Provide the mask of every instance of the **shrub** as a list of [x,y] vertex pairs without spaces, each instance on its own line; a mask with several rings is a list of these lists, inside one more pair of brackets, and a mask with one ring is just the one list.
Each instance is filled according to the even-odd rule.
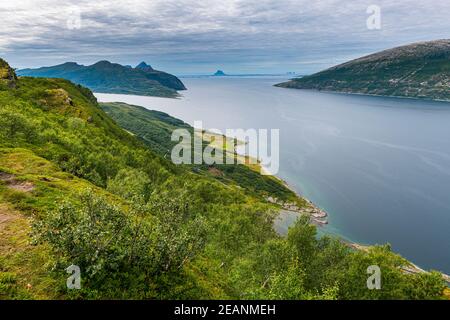
[[[155,201],[149,205],[137,200],[130,213],[126,213],[120,208],[110,204],[102,198],[95,196],[91,191],[81,196],[81,207],[68,203],[63,204],[54,212],[49,213],[44,219],[33,223],[33,232],[34,244],[45,242],[50,244],[58,260],[57,270],[65,269],[72,264],[80,267],[83,288],[97,291],[100,296],[113,297],[123,296],[125,289],[127,297],[135,297],[136,292],[144,294],[153,288],[158,281],[158,277],[165,273],[182,273],[182,267],[201,250],[204,244],[204,224],[201,218],[190,220],[191,214],[176,198],[169,201]],[[135,288],[128,292],[127,288]],[[156,215],[151,215],[152,210]]]

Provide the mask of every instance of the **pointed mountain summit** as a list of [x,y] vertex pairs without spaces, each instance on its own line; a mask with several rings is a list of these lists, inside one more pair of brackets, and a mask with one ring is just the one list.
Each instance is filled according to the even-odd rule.
[[152,71],[154,70],[151,66],[146,63],[147,62],[142,61],[142,62],[138,64],[135,68],[135,69],[139,69],[145,71]]
[[217,70],[214,74],[214,76],[226,76],[226,74],[221,70]]
[[96,92],[105,93],[130,94],[168,97],[174,97],[178,96],[177,90],[186,90],[184,84],[175,76],[161,71],[155,70],[144,62],[141,63],[135,68],[125,66],[105,60],[102,60],[92,65],[86,66],[71,62],[65,63],[60,65],[35,69],[28,69],[18,70],[17,75],[22,76],[60,78],[68,79],[73,82],[87,87]]

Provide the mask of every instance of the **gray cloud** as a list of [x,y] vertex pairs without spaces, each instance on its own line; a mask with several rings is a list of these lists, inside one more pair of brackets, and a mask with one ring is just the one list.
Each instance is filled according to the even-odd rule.
[[[311,72],[360,55],[408,42],[441,38],[449,38],[450,22],[447,16],[450,11],[450,0],[402,0],[394,2],[386,0],[280,0],[276,1],[260,0],[199,0],[105,1],[37,0],[7,1],[1,0],[0,5],[2,16],[0,23],[0,54],[17,67],[49,65],[70,61],[92,63],[100,59],[107,59],[126,64],[134,64],[143,59],[160,68],[177,73],[208,72],[220,67],[230,72],[271,72],[284,71]],[[367,7],[372,4],[380,5],[382,12],[382,30],[370,30],[366,29]],[[73,7],[81,11],[81,28],[70,30],[66,25]]]

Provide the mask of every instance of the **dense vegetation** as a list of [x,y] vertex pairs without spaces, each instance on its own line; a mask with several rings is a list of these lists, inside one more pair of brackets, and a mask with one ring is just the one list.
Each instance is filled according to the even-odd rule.
[[135,68],[125,66],[107,61],[100,61],[92,65],[85,66],[72,62],[68,62],[60,65],[35,69],[23,69],[16,72],[21,76],[26,76],[52,78],[62,78],[87,87],[96,92],[108,93],[129,94],[169,97],[173,97],[177,96],[177,90],[186,90],[184,84],[175,76],[161,71],[155,70],[143,62]]
[[[187,129],[194,136],[194,128],[180,120],[172,117],[165,113],[123,103],[117,102],[113,103],[100,103],[100,107],[114,120],[123,128],[140,139],[153,150],[169,160],[172,148],[179,142],[171,141],[171,135],[174,129]],[[264,176],[259,174],[259,166],[254,166],[241,164],[233,165],[218,164],[208,165],[197,165],[193,164],[185,167],[195,173],[208,176],[227,184],[236,184],[244,189],[243,191],[254,195],[261,196],[266,198],[271,196],[281,200],[295,202],[302,202],[298,197],[279,180],[272,176]],[[205,140],[204,147],[208,144]]]
[[312,89],[350,93],[372,94],[377,95],[422,98],[444,100],[450,100],[450,40],[440,40],[412,44],[387,50],[347,62],[312,75],[296,79],[277,85],[281,87],[303,89]]
[[[400,267],[409,263],[392,252],[387,245],[370,248],[367,252],[352,250],[338,240],[326,237],[319,238],[306,215],[291,228],[286,239],[273,232],[274,207],[257,192],[248,192],[235,181],[225,183],[205,174],[193,172],[190,167],[176,167],[135,136],[120,128],[99,106],[89,90],[60,79],[16,78],[10,68],[0,58],[0,299],[73,298],[95,299],[114,298],[161,299],[170,298],[309,299],[440,299],[445,286],[438,272],[413,275],[402,272]],[[66,268],[73,263],[81,268],[81,290],[67,290],[66,285]],[[371,265],[378,265],[382,272],[382,290],[367,290],[367,267]]]

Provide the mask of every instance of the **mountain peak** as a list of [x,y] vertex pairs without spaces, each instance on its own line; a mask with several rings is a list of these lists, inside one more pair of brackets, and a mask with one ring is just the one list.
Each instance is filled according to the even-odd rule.
[[217,70],[214,74],[214,76],[226,76],[226,74],[221,70]]
[[6,61],[0,58],[0,85],[4,84],[12,88],[16,86],[16,82],[17,78],[15,71],[9,65]]
[[[64,78],[89,88],[94,91],[108,93],[124,93],[156,96],[173,97],[177,96],[177,90],[187,90],[184,85],[176,76],[160,71],[154,70],[143,61],[137,68],[126,66],[120,64],[102,60],[92,65],[86,66],[69,63],[67,64],[43,68],[18,70],[18,74],[22,76]],[[3,69],[0,63],[0,71]]]
[[145,62],[143,60],[142,62],[138,64],[135,68],[138,69],[146,71],[151,70],[153,70],[153,68]]
[[433,41],[419,42],[389,49],[358,58],[305,77],[295,79],[276,85],[280,87],[303,89],[314,89],[328,91],[389,96],[433,99],[442,100],[450,100],[450,94],[449,90],[450,76],[448,69],[450,54],[450,39],[442,39]]
[[99,61],[92,65],[93,66],[108,66],[113,64],[109,61],[105,60],[100,60],[102,61]]

